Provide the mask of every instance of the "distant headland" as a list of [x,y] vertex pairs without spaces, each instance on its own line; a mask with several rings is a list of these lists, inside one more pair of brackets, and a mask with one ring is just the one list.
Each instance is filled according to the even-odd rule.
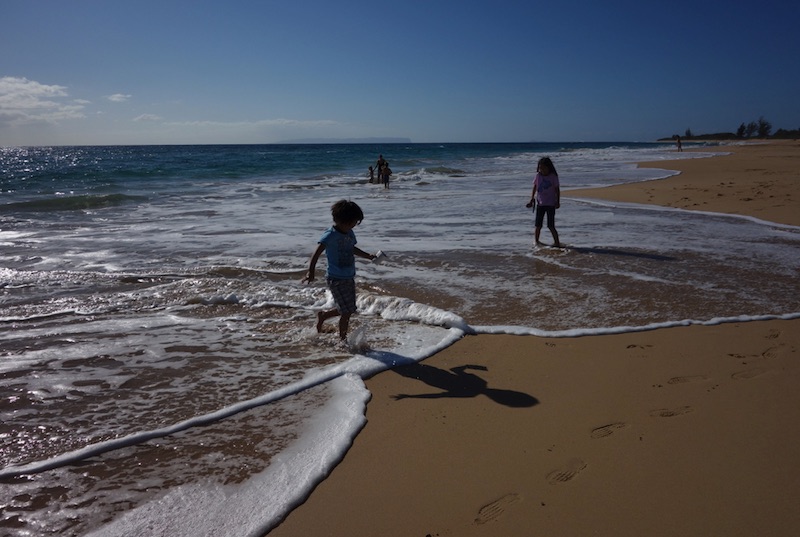
[[389,137],[377,137],[373,138],[309,138],[281,141],[276,143],[283,144],[381,144],[404,143],[412,143],[411,138]]

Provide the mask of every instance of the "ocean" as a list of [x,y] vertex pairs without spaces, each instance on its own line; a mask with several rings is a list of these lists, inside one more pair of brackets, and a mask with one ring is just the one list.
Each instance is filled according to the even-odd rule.
[[[0,535],[260,536],[280,522],[334,467],[364,424],[369,393],[362,380],[387,368],[424,359],[470,333],[503,333],[563,337],[798,316],[800,229],[747,217],[573,198],[569,189],[650,180],[674,175],[666,161],[662,169],[638,169],[635,162],[712,157],[711,151],[677,153],[670,143],[531,143],[527,144],[378,144],[0,148]],[[330,205],[341,198],[358,202],[366,217],[355,230],[360,249],[387,254],[382,264],[357,260],[358,314],[353,317],[347,346],[340,345],[333,321],[321,335],[314,330],[316,312],[333,306],[319,264],[316,284],[300,283],[318,238],[331,223]],[[533,214],[526,207],[538,158],[551,156],[561,179],[562,203],[556,222],[564,249],[533,246]],[[382,153],[394,172],[389,189],[368,182],[367,169]]]

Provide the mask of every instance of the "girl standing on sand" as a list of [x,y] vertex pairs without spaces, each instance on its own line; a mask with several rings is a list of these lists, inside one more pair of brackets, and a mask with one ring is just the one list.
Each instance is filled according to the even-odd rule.
[[547,224],[554,240],[553,246],[557,247],[561,246],[555,226],[555,210],[560,207],[560,186],[557,172],[550,158],[546,157],[540,159],[537,166],[537,171],[533,183],[533,188],[530,202],[525,207],[531,208],[536,203],[535,216],[535,245],[540,245],[540,234],[545,214],[547,217]]

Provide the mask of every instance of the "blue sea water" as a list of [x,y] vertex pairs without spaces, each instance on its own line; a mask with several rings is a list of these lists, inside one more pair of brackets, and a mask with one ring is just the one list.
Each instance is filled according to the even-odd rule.
[[[671,145],[654,143],[380,144],[0,148],[0,502],[4,535],[262,535],[280,521],[336,464],[362,426],[368,394],[362,379],[394,365],[421,360],[469,333],[519,333],[555,337],[649,329],[659,326],[798,316],[800,229],[743,217],[573,198],[569,189],[655,179],[672,175],[667,161],[678,158],[712,158],[713,151],[676,153]],[[321,335],[314,330],[315,313],[333,304],[323,283],[300,283],[319,235],[330,223],[330,205],[338,199],[353,199],[364,209],[365,219],[355,230],[361,249],[388,254],[383,264],[358,263],[359,314],[352,321],[348,347],[340,346],[333,324]],[[532,243],[532,214],[526,207],[538,158],[550,155],[560,175],[563,191],[557,224],[565,249],[535,248]],[[389,189],[367,182],[367,169],[383,153],[394,173]],[[664,169],[637,169],[640,161],[665,161]]]

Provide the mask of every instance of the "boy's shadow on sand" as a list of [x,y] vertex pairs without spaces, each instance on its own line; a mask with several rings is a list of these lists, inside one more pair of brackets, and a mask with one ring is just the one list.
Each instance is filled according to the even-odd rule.
[[406,394],[398,394],[393,397],[397,400],[411,398],[426,399],[449,398],[467,398],[485,395],[497,403],[510,407],[520,408],[533,406],[539,403],[537,399],[525,393],[509,390],[489,388],[487,381],[474,374],[466,372],[468,370],[487,371],[486,366],[474,365],[464,365],[445,370],[421,363],[416,363],[393,368],[393,372],[408,378],[419,380],[431,386],[445,391],[437,393],[410,395]]

